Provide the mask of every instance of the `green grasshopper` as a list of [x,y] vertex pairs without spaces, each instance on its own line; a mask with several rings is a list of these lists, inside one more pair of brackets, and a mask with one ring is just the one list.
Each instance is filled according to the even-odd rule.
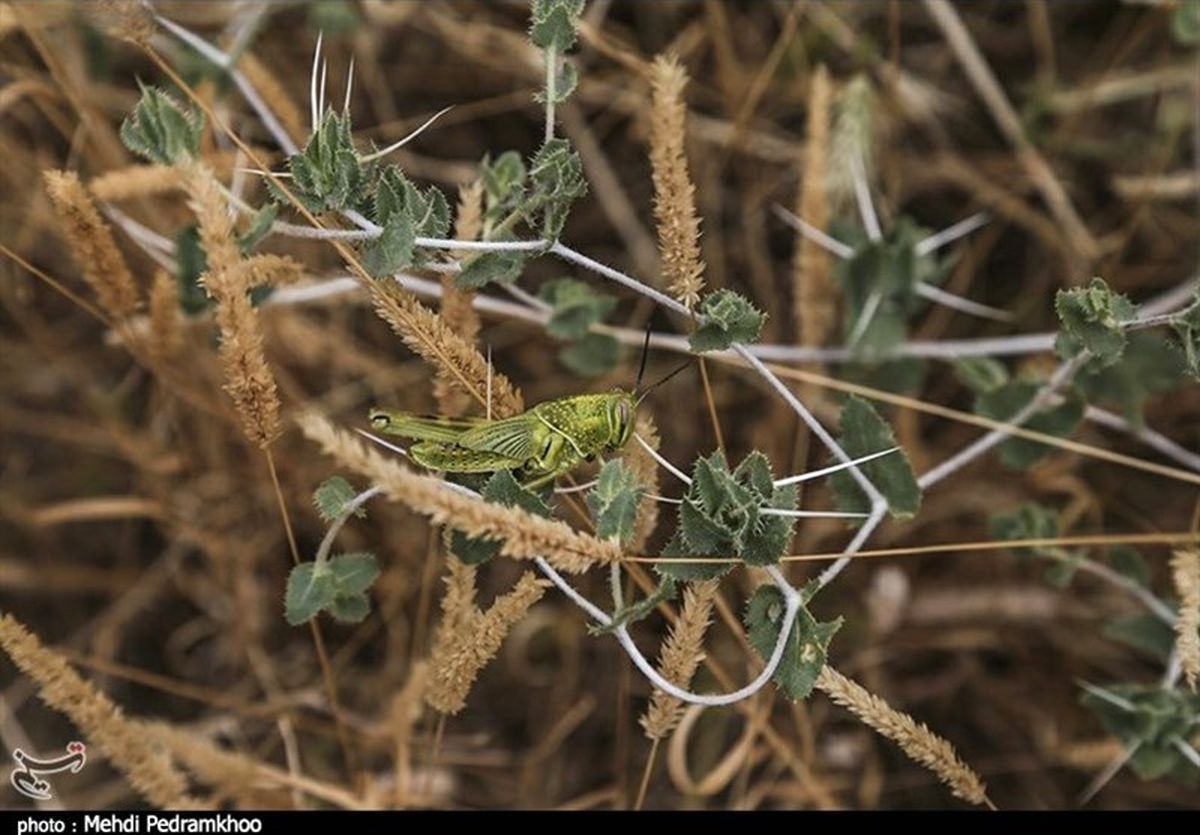
[[637,382],[632,392],[621,389],[606,393],[573,395],[542,402],[515,416],[497,420],[425,416],[372,408],[368,419],[376,431],[417,441],[407,451],[413,461],[429,469],[450,473],[483,473],[507,470],[516,472],[526,488],[539,488],[600,455],[621,449],[632,435],[638,406],[649,392],[687,367],[687,362],[639,394],[646,356],[644,349]]

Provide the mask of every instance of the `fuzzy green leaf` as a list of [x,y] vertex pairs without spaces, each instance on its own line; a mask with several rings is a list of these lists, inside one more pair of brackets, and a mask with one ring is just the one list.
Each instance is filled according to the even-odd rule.
[[1128,764],[1141,780],[1152,780],[1170,776],[1193,786],[1200,777],[1200,770],[1174,745],[1177,739],[1190,740],[1200,709],[1200,696],[1180,690],[1171,690],[1151,685],[1115,684],[1104,687],[1086,686],[1079,702],[1095,712],[1106,730],[1120,740],[1127,751],[1133,751]]
[[479,289],[492,282],[499,284],[511,284],[521,275],[525,262],[525,254],[520,252],[497,251],[483,253],[465,260],[455,280],[456,286],[463,289]]
[[[352,141],[350,119],[328,111],[303,150],[289,159],[289,168],[292,175],[293,193],[310,211],[319,212],[338,210],[353,206],[365,191],[368,177]],[[283,195],[272,190],[276,199],[283,203]]]
[[1103,636],[1133,649],[1158,662],[1167,662],[1175,643],[1175,631],[1152,613],[1141,613],[1133,615],[1113,617],[1104,623],[1100,631]]
[[604,463],[599,474],[596,486],[588,493],[587,502],[596,522],[596,535],[602,538],[614,538],[621,542],[627,542],[633,537],[637,512],[643,492],[635,474],[617,458]]
[[412,265],[413,261],[416,232],[412,219],[403,211],[391,215],[384,225],[381,235],[367,244],[362,253],[362,264],[369,274],[377,278],[389,276],[399,270]]
[[329,562],[329,570],[333,577],[338,596],[345,596],[365,593],[372,585],[380,572],[376,559],[373,554],[366,552],[355,552],[334,556]]
[[[690,581],[710,579],[722,576],[730,572],[734,566],[733,562],[719,563],[683,562],[666,561],[655,563],[655,569],[658,574],[681,581]],[[715,556],[710,552],[692,549],[682,537],[682,524],[663,547],[659,555],[664,558],[705,557]]]
[[258,242],[270,232],[273,223],[277,219],[279,208],[275,203],[267,203],[256,212],[247,231],[239,237],[239,249],[243,256],[249,255]]
[[982,394],[998,388],[1008,382],[1009,378],[1008,372],[1003,363],[989,357],[965,357],[954,360],[954,369],[957,379],[977,394]]
[[330,615],[336,620],[347,623],[358,623],[364,620],[370,613],[370,603],[367,595],[361,594],[342,595],[336,596],[328,608]]
[[141,97],[132,114],[123,121],[120,130],[120,138],[129,150],[155,163],[171,165],[197,156],[204,125],[203,114],[184,108],[159,88],[143,86],[140,81]]
[[553,48],[561,54],[574,46],[576,39],[576,29],[578,18],[584,6],[584,0],[531,0],[531,15],[530,38],[534,45],[544,49]]
[[1126,350],[1119,361],[1107,366],[1094,362],[1088,364],[1076,378],[1076,384],[1089,402],[1115,406],[1127,420],[1136,426],[1142,426],[1145,401],[1151,396],[1172,390],[1179,382],[1184,373],[1180,355],[1161,334],[1149,331],[1136,331],[1129,334]]
[[[1015,379],[976,398],[975,409],[977,413],[999,422],[1008,422],[1030,403],[1043,387],[1038,381]],[[1059,437],[1068,437],[1082,421],[1085,404],[1077,389],[1071,388],[1065,394],[1062,404],[1040,410],[1022,424],[1027,429]],[[1015,469],[1028,468],[1051,451],[1052,447],[1038,441],[1020,437],[1010,437],[996,447],[998,459],[1004,464]]]
[[524,199],[527,171],[520,154],[515,151],[506,151],[493,162],[488,156],[483,159],[480,170],[485,192],[485,231],[518,207]]
[[[989,532],[994,539],[1009,541],[1057,538],[1060,534],[1057,514],[1050,509],[1036,502],[1026,502],[1011,513],[996,513],[991,516],[989,522]],[[1051,556],[1062,551],[1049,546],[1013,548],[1013,552],[1020,556]]]
[[175,237],[176,259],[176,274],[179,290],[180,307],[186,314],[193,315],[206,311],[213,305],[213,301],[208,295],[200,281],[201,277],[207,269],[207,256],[201,243],[197,224],[190,224],[180,230]]
[[[347,507],[356,496],[356,492],[350,483],[345,479],[339,476],[334,476],[323,481],[313,493],[313,502],[319,514],[324,521],[331,522],[345,514]],[[366,516],[366,508],[360,507],[354,512],[357,517],[362,518]]]
[[[842,623],[841,617],[830,623],[821,623],[815,620],[805,606],[801,605],[788,636],[782,657],[773,679],[785,697],[793,701],[807,698],[811,693],[818,677],[826,662],[828,645]],[[783,593],[777,587],[764,585],[759,587],[748,602],[744,618],[749,642],[765,661],[771,657],[780,635],[786,609]]]
[[320,611],[330,606],[336,595],[336,586],[333,574],[327,565],[319,566],[312,562],[305,562],[295,566],[289,574],[285,597],[285,616],[289,624],[294,626],[308,621]]
[[578,153],[574,151],[567,140],[555,137],[545,142],[531,160],[529,172],[530,189],[521,208],[530,225],[536,229],[543,240],[554,241],[559,237],[573,203],[587,192],[587,185]]
[[[549,518],[552,514],[550,508],[540,496],[520,485],[509,470],[499,470],[491,476],[480,491],[483,499],[508,507],[518,507],[530,513]],[[500,552],[500,542],[494,539],[470,537],[455,529],[451,536],[451,551],[465,563],[473,565],[484,563]]]
[[1056,351],[1063,358],[1073,357],[1082,349],[1090,351],[1101,365],[1111,365],[1120,359],[1127,341],[1123,324],[1134,318],[1135,308],[1126,297],[1111,290],[1103,280],[1096,277],[1085,287],[1059,291],[1056,295],[1055,307],[1064,329],[1056,341]]
[[[860,471],[882,494],[893,517],[902,519],[914,516],[920,507],[921,491],[904,450],[897,451],[859,466]],[[843,407],[841,418],[842,431],[840,445],[850,458],[858,458],[897,446],[892,430],[870,403],[856,396],[849,396]],[[830,482],[840,509],[846,512],[869,512],[870,503],[860,487],[846,469],[831,474]]]
[[1200,379],[1200,295],[1190,307],[1175,317],[1172,324],[1173,329],[1179,341],[1179,347],[1182,352],[1187,371],[1191,376]]
[[1110,565],[1117,571],[1140,585],[1149,586],[1152,579],[1152,573],[1148,563],[1138,550],[1126,545],[1115,545],[1108,548],[1106,554]]
[[1180,0],[1171,13],[1171,32],[1177,43],[1186,46],[1193,46],[1200,45],[1200,0]]
[[938,284],[942,279],[950,262],[938,260],[933,254],[917,256],[916,245],[929,234],[906,216],[901,216],[883,240],[871,241],[859,226],[836,227],[833,235],[853,248],[851,257],[837,260],[834,272],[844,294],[843,333],[847,346],[863,360],[874,362],[882,359],[908,336],[908,320],[928,304],[917,293],[918,283]]
[[361,24],[361,19],[353,3],[348,0],[318,0],[307,5],[308,25],[314,32],[323,32],[326,36],[347,34],[355,30]]
[[578,375],[586,377],[600,377],[612,371],[619,362],[620,346],[616,338],[605,334],[588,333],[584,337],[562,349],[559,353],[559,358],[566,367]]
[[588,284],[573,278],[565,277],[545,283],[539,290],[538,297],[553,307],[546,331],[556,338],[564,340],[577,340],[587,335],[591,326],[602,321],[615,309],[617,302],[616,297],[596,291]]
[[720,289],[704,296],[699,305],[699,311],[705,320],[691,336],[689,342],[693,351],[702,352],[728,349],[733,342],[748,343],[757,342],[767,316],[743,296],[731,290]]

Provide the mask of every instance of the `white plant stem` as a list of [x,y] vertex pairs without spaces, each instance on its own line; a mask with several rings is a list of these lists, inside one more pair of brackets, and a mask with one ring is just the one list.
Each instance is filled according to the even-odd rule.
[[318,548],[315,558],[315,564],[319,566],[324,565],[334,542],[339,532],[349,519],[356,512],[372,498],[382,492],[382,487],[374,486],[357,495],[347,503],[341,514],[333,520]]

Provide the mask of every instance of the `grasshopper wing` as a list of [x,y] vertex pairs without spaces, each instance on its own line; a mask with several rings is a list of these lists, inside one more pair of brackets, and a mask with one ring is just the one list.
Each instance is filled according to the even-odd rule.
[[451,418],[435,416],[422,416],[408,413],[373,409],[369,417],[372,427],[383,433],[407,438],[418,441],[431,441],[439,443],[455,443],[461,435],[483,423],[481,418]]
[[411,446],[408,453],[415,462],[430,469],[456,473],[471,473],[518,469],[525,462],[510,459],[492,452],[470,450],[454,444],[444,444],[426,441],[422,441]]
[[533,457],[538,446],[540,425],[536,418],[526,413],[504,419],[482,424],[459,435],[454,441],[457,445],[468,449],[494,453],[509,459],[523,462]]

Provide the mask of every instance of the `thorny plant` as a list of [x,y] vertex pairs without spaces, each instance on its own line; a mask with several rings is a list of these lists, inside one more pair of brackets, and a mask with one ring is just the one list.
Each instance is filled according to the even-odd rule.
[[[376,495],[386,495],[448,525],[450,579],[433,660],[442,695],[430,700],[442,714],[460,711],[475,675],[510,627],[543,592],[529,575],[486,613],[474,608],[474,568],[500,554],[527,560],[593,621],[596,633],[613,636],[658,693],[643,722],[651,739],[662,739],[681,720],[681,703],[716,707],[746,700],[772,681],[791,700],[805,699],[818,687],[938,774],[959,798],[990,805],[981,782],[941,740],[828,666],[828,648],[843,619],[820,623],[810,610],[821,591],[843,572],[888,515],[904,520],[919,513],[922,493],[993,449],[1008,468],[1027,469],[1088,419],[1129,432],[1185,468],[1175,475],[1200,472],[1200,458],[1143,425],[1140,406],[1146,397],[1200,375],[1200,300],[1190,283],[1138,307],[1099,279],[1057,294],[1060,333],[925,343],[908,339],[909,323],[931,302],[970,315],[1007,321],[1010,314],[941,289],[952,262],[938,254],[988,221],[982,212],[931,234],[902,215],[885,233],[872,200],[869,144],[861,139],[870,89],[861,79],[849,86],[833,130],[845,140],[849,187],[862,225],[826,229],[778,206],[777,216],[834,258],[843,307],[842,348],[757,344],[766,314],[733,290],[705,291],[698,244],[699,226],[682,142],[686,72],[672,58],[660,58],[650,71],[656,101],[652,157],[665,291],[590,258],[559,240],[572,206],[588,190],[579,155],[556,131],[556,115],[579,81],[570,59],[584,0],[532,0],[530,37],[544,59],[545,141],[528,159],[513,150],[483,160],[473,209],[462,203],[454,236],[449,202],[438,188],[414,184],[387,156],[436,123],[443,110],[407,137],[383,148],[358,149],[351,126],[352,65],[340,111],[326,105],[327,69],[318,37],[311,68],[309,136],[301,148],[229,54],[155,11],[154,20],[228,75],[288,158],[285,169],[249,168],[242,172],[266,178],[271,200],[255,208],[198,163],[203,116],[160,89],[148,88],[120,132],[125,145],[151,162],[179,170],[195,203],[205,188],[250,222],[237,242],[244,274],[254,272],[254,246],[270,234],[324,240],[338,246],[354,275],[305,287],[264,289],[255,304],[292,304],[366,285],[379,312],[438,372],[439,380],[474,397],[487,416],[520,411],[520,395],[492,367],[419,348],[410,320],[410,291],[543,324],[565,346],[560,360],[580,376],[603,376],[618,363],[620,343],[638,343],[638,330],[607,325],[617,300],[572,277],[547,283],[533,296],[518,285],[527,261],[549,255],[651,300],[691,328],[689,338],[648,332],[647,345],[737,364],[763,379],[825,447],[833,463],[815,471],[776,478],[765,455],[753,451],[734,467],[720,450],[681,468],[662,457],[645,422],[629,452],[604,464],[592,483],[534,492],[507,474],[443,480],[416,474],[310,413],[300,420],[306,434],[372,486],[359,492],[340,476],[321,484],[313,498],[329,529],[313,560],[294,567],[287,583],[286,618],[299,625],[325,611],[339,620],[360,621],[370,612],[368,592],[380,571],[371,553],[332,554],[336,536]],[[1173,563],[1179,606],[1154,595],[1138,553],[1114,548],[1104,563],[1059,545],[1055,512],[1035,504],[991,520],[996,536],[1052,563],[1052,580],[1064,586],[1075,571],[1090,572],[1143,602],[1154,622],[1178,630],[1162,682],[1154,687],[1084,685],[1084,700],[1125,745],[1125,760],[1143,777],[1189,776],[1200,760],[1191,742],[1200,707],[1177,683],[1200,675],[1196,630],[1200,570],[1194,544],[1179,551]],[[877,409],[852,393],[843,402],[837,439],[766,361],[845,362],[868,376],[925,357],[952,360],[959,379],[976,394],[974,411],[986,434],[918,477]],[[718,579],[740,563],[761,569],[767,579],[744,608],[747,640],[765,663],[747,685],[719,695],[687,689],[696,669]],[[804,518],[846,518],[859,526],[833,563],[801,588],[782,572],[795,521]],[[646,544],[648,502],[677,507],[675,532],[652,562],[662,579],[657,590],[636,601],[625,600],[623,565]],[[685,583],[682,612],[656,666],[633,641],[629,627],[678,594]],[[169,267],[178,268],[185,257],[215,259],[204,222],[192,243],[163,241],[110,208],[110,215]],[[1047,377],[1012,377],[997,356],[1042,352],[1051,345],[1062,362]],[[555,521],[552,500],[586,489],[594,537]],[[585,598],[565,577],[602,564],[610,573],[612,612]],[[830,476],[837,510],[797,509],[797,483]],[[634,460],[644,454],[685,487],[679,499],[658,495],[654,476]],[[262,284],[244,276],[231,290],[207,280],[218,309]],[[265,446],[276,432],[246,419],[248,433]],[[411,275],[409,269],[442,273],[442,284]],[[302,214],[308,225],[278,219],[288,209]],[[404,455],[404,450],[358,429],[372,442]],[[495,285],[512,298],[474,293]],[[1123,416],[1089,403],[1117,402]],[[955,14],[932,0],[937,15]]]

